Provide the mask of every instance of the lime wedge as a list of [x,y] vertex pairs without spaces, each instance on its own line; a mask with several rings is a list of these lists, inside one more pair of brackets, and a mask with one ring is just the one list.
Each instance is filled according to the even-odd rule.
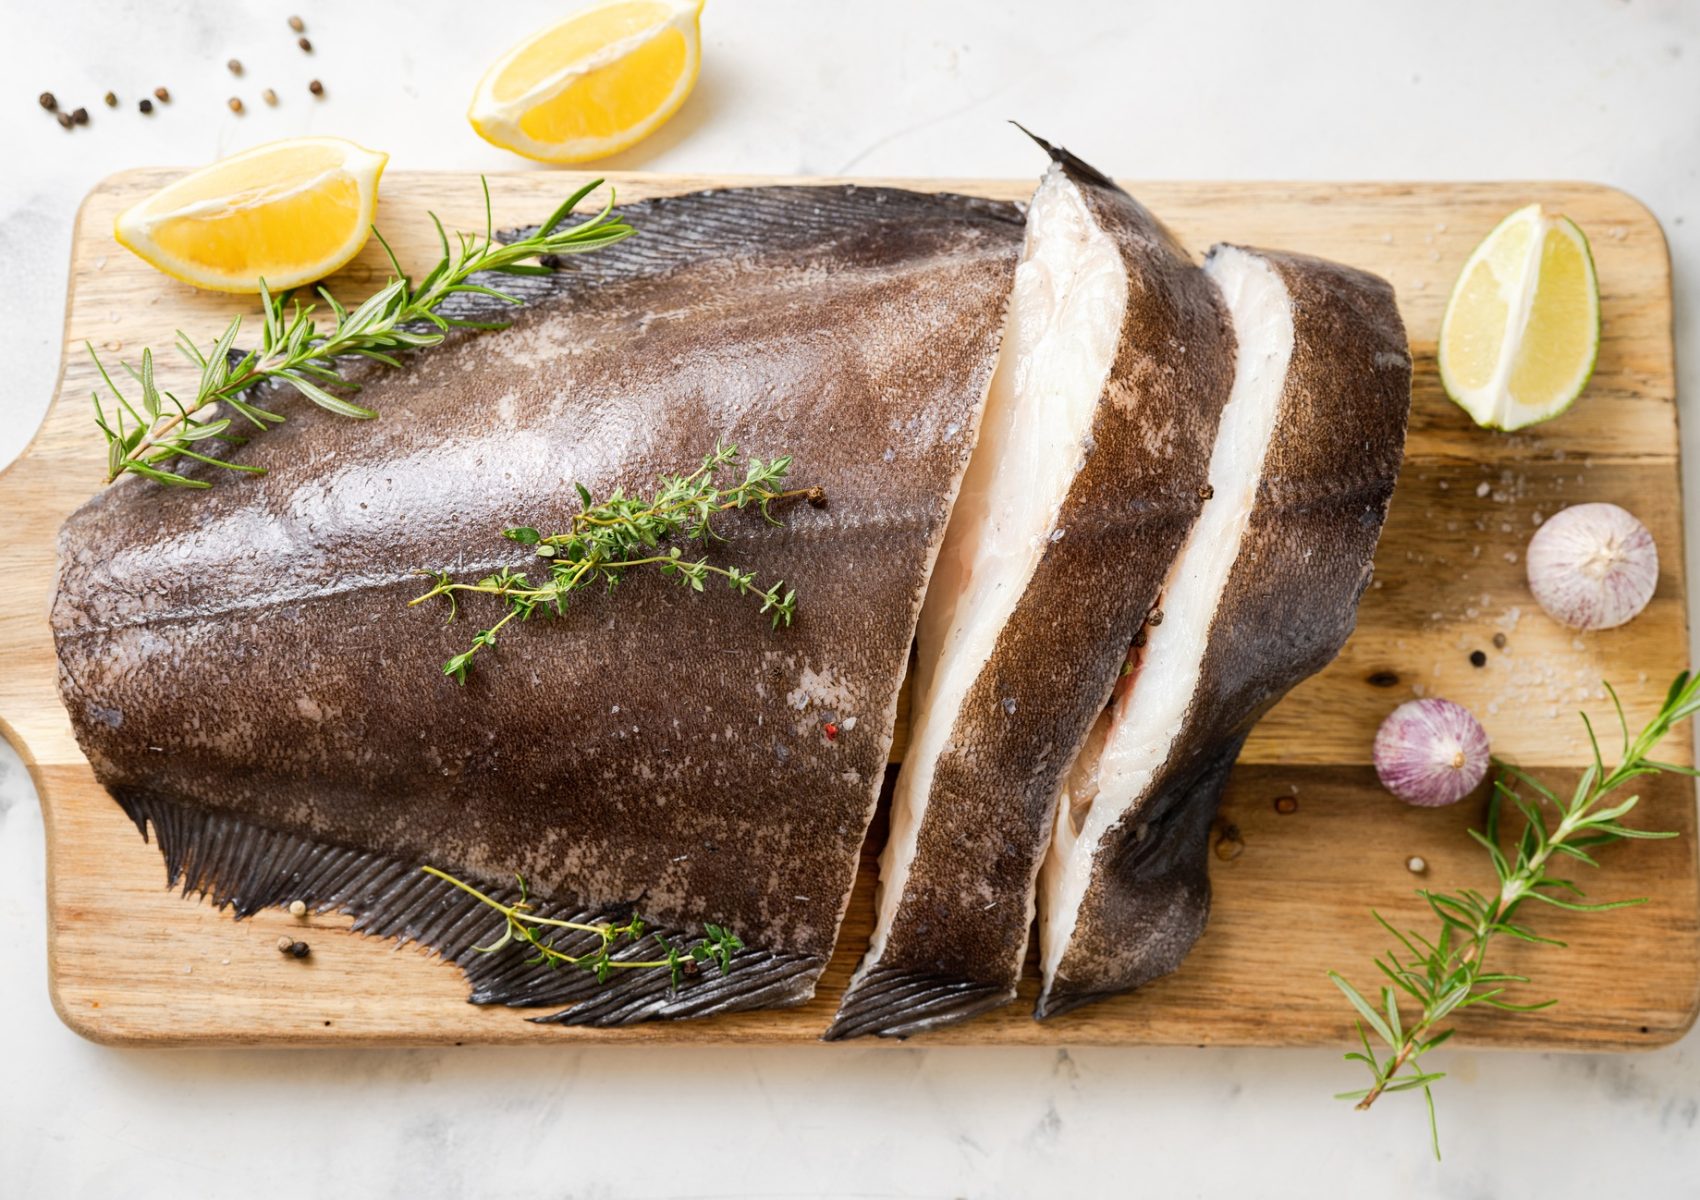
[[1509,214],[1474,250],[1459,276],[1443,317],[1438,348],[1439,371],[1446,393],[1482,427],[1511,431],[1551,419],[1568,408],[1584,389],[1594,369],[1599,343],[1599,290],[1588,241],[1576,223],[1533,204]]

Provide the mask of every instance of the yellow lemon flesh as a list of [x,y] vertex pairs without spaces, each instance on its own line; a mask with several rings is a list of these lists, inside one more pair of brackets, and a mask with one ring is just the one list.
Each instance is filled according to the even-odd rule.
[[700,65],[700,0],[611,0],[529,37],[500,59],[479,84],[467,116],[477,133],[489,142],[534,159],[551,162],[576,162],[608,155],[631,146],[655,130],[679,108],[694,86]]
[[317,137],[273,142],[217,162],[172,184],[120,214],[114,227],[117,240],[156,268],[197,287],[228,292],[257,293],[261,278],[275,292],[319,280],[353,259],[370,236],[380,178],[388,157],[340,139]]
[[1511,213],[1482,242],[1467,261],[1447,305],[1440,332],[1437,360],[1444,389],[1480,426],[1511,431],[1547,420],[1564,411],[1584,390],[1597,359],[1600,328],[1598,285],[1587,238],[1569,218],[1546,213],[1537,203]]

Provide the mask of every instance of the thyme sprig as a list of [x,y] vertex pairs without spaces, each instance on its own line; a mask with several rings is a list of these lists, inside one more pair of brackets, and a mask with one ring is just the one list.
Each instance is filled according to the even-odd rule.
[[[1557,854],[1595,868],[1594,849],[1623,840],[1670,838],[1677,834],[1628,827],[1621,822],[1638,804],[1639,796],[1608,804],[1606,798],[1634,778],[1669,772],[1694,776],[1695,768],[1654,760],[1650,753],[1672,728],[1700,713],[1700,680],[1685,672],[1675,679],[1658,713],[1633,739],[1617,693],[1608,686],[1623,740],[1617,765],[1607,770],[1592,723],[1582,714],[1593,757],[1567,799],[1513,764],[1499,762],[1484,829],[1469,833],[1488,853],[1499,883],[1491,896],[1470,888],[1452,893],[1418,890],[1441,924],[1433,941],[1412,930],[1402,933],[1378,913],[1372,915],[1399,944],[1375,962],[1385,979],[1377,1005],[1335,971],[1328,974],[1362,1018],[1355,1023],[1362,1049],[1344,1056],[1365,1066],[1371,1075],[1370,1087],[1337,1095],[1364,1111],[1386,1093],[1421,1090],[1425,1099],[1434,1154],[1441,1157],[1432,1088],[1445,1074],[1425,1069],[1420,1058],[1452,1037],[1453,1027],[1442,1027],[1451,1015],[1478,1004],[1512,1012],[1536,1011],[1557,1004],[1556,998],[1524,1005],[1503,998],[1509,986],[1529,983],[1527,976],[1488,970],[1485,959],[1489,945],[1499,934],[1540,945],[1564,946],[1514,919],[1525,901],[1532,900],[1574,912],[1599,912],[1642,904],[1644,898],[1589,904],[1575,881],[1552,873]],[[1500,820],[1506,800],[1516,808],[1526,823],[1510,854],[1500,847]],[[1418,1007],[1414,1017],[1403,1017],[1399,1005],[1407,996]],[[1385,1056],[1371,1043],[1370,1031],[1386,1046]]]
[[782,489],[793,458],[751,459],[737,481],[724,486],[722,472],[737,465],[739,452],[735,445],[719,445],[688,475],[663,477],[651,497],[627,497],[620,489],[599,503],[582,484],[575,485],[583,507],[564,532],[545,535],[530,525],[506,529],[502,536],[533,548],[547,563],[547,578],[534,583],[525,572],[504,568],[473,583],[456,583],[446,571],[419,571],[434,582],[430,589],[409,602],[412,607],[442,596],[448,600],[450,621],[458,614],[457,595],[482,594],[501,598],[508,611],[489,628],[476,631],[469,649],[446,660],[442,672],[463,684],[477,651],[494,644],[508,623],[542,613],[564,614],[571,594],[599,581],[612,589],[631,568],[653,566],[699,593],[711,576],[719,576],[737,593],[755,598],[776,629],[793,621],[797,600],[795,589],[786,590],[783,579],[760,588],[752,571],[685,558],[679,545],[663,548],[661,542],[676,536],[698,543],[722,540],[712,524],[714,517],[730,510],[754,507],[769,524],[780,525],[772,506],[801,497],[816,505],[825,503],[821,488]]
[[[614,970],[668,969],[674,989],[700,966],[713,963],[723,975],[730,973],[734,953],[744,947],[742,941],[726,927],[705,923],[705,939],[682,949],[666,937],[651,931],[635,911],[625,923],[588,923],[538,916],[523,877],[515,874],[520,894],[516,902],[508,905],[445,872],[427,864],[422,871],[470,895],[503,916],[505,925],[501,938],[490,944],[474,948],[482,953],[494,953],[515,942],[531,947],[533,954],[527,962],[554,968],[565,965],[583,969],[595,974],[599,982],[606,982]],[[593,951],[574,954],[561,949],[555,942],[560,935],[553,930],[597,935],[599,943]],[[620,948],[634,946],[648,935],[664,953],[658,958],[634,959],[613,957]]]
[[[321,330],[317,304],[299,302],[292,291],[274,296],[261,278],[262,330],[260,345],[232,363],[230,354],[242,327],[242,317],[233,318],[221,336],[204,352],[180,329],[175,347],[198,374],[195,394],[186,401],[156,383],[151,349],[144,349],[139,369],[122,365],[140,391],[135,403],[117,386],[91,344],[84,342],[113,401],[110,413],[97,390],[93,395],[96,423],[108,442],[108,483],[130,472],[176,487],[207,488],[211,483],[168,469],[182,457],[243,473],[263,474],[265,469],[205,454],[196,446],[204,441],[241,442],[229,431],[236,417],[261,430],[286,418],[253,403],[245,394],[265,381],[285,384],[322,409],[344,417],[369,420],[379,414],[347,398],[360,387],[337,371],[336,358],[355,355],[394,367],[400,352],[440,343],[451,329],[499,330],[505,323],[447,316],[439,310],[454,295],[474,294],[517,306],[519,298],[471,278],[482,271],[517,276],[551,274],[550,269],[535,261],[539,256],[587,253],[610,245],[636,232],[624,219],[613,217],[613,189],[600,212],[571,226],[563,223],[602,181],[597,179],[572,194],[530,235],[505,244],[495,239],[488,183],[484,181],[485,227],[482,236],[457,231],[452,241],[436,214],[430,214],[441,242],[441,259],[415,284],[375,226],[373,232],[389,257],[394,272],[384,287],[350,311],[321,286],[315,289],[333,319]],[[225,407],[233,416],[216,415],[215,405]]]

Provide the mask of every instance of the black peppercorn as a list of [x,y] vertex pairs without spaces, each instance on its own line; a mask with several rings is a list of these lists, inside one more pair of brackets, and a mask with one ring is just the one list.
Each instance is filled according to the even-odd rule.
[[1471,662],[1474,667],[1481,668],[1485,666],[1487,661],[1487,657],[1484,651],[1479,650],[1472,651],[1469,657]]
[[297,940],[292,943],[289,948],[289,954],[296,959],[304,959],[310,955],[310,948],[307,942]]
[[138,107],[141,113],[146,114],[152,114],[154,106],[150,99],[144,98],[139,101]]
[[57,100],[51,92],[42,92],[39,97],[39,102],[42,108],[50,112],[56,110],[57,106]]
[[71,120],[78,125],[85,125],[89,123],[90,118],[87,109],[83,107],[79,107],[71,113]]

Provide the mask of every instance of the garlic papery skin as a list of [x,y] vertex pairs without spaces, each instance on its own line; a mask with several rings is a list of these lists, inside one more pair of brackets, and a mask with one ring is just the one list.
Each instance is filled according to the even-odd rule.
[[1381,784],[1397,798],[1415,806],[1438,807],[1455,803],[1477,787],[1485,775],[1490,761],[1489,741],[1484,730],[1467,708],[1440,698],[1424,698],[1403,703],[1384,720],[1374,741],[1373,760]]
[[1659,570],[1657,549],[1650,533],[1642,523],[1623,508],[1609,503],[1585,503],[1566,508],[1544,522],[1529,543],[1525,558],[1529,587],[1540,607],[1561,624],[1581,630],[1602,630],[1622,625],[1643,611],[1656,589]]

